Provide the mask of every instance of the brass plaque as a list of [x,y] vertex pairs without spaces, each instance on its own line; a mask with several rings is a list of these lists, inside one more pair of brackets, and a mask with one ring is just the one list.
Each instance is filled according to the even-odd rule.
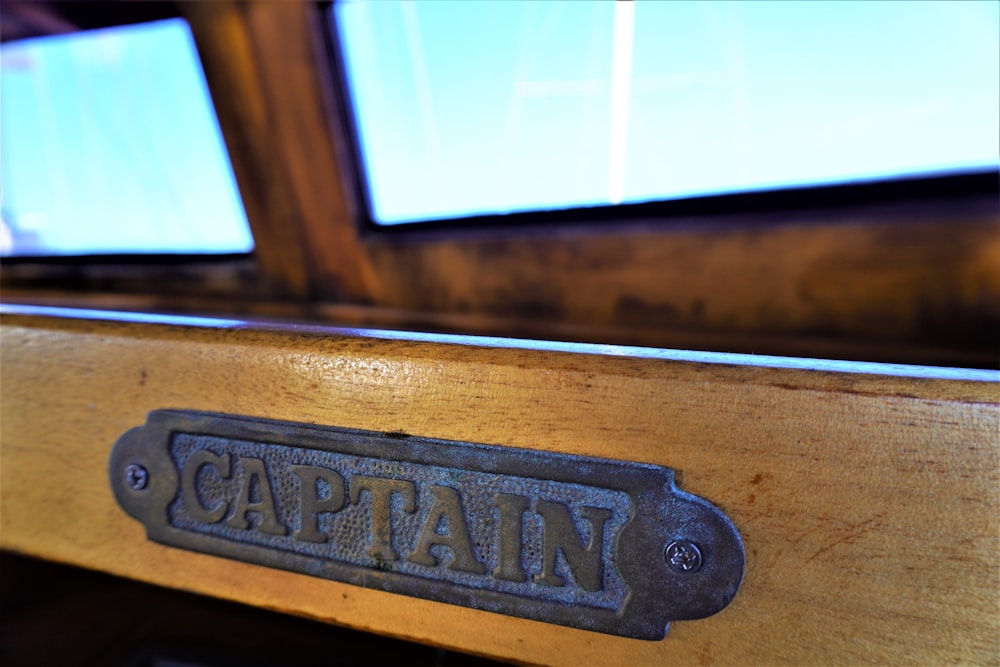
[[706,501],[676,489],[672,470],[658,466],[408,436],[189,411],[162,410],[150,413],[146,425],[126,432],[115,445],[110,464],[111,485],[120,506],[146,526],[148,537],[158,543],[371,588],[583,629],[642,639],[663,639],[669,621],[703,618],[722,610],[736,594],[743,576],[744,552],[738,531],[721,511]]

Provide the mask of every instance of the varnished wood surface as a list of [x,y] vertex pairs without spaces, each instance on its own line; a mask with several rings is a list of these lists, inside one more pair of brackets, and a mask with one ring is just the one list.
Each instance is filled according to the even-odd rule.
[[319,8],[300,2],[243,2],[223,1],[181,3],[181,10],[191,25],[254,234],[256,256],[260,259],[262,271],[278,285],[288,285],[298,297],[321,293],[354,301],[367,299],[370,267],[366,253],[360,251],[358,234],[339,169],[329,105],[324,100],[322,69],[325,56],[318,43]]
[[180,3],[187,14],[203,66],[254,240],[255,252],[261,271],[273,287],[302,299],[310,293],[312,280],[306,259],[306,250],[298,222],[301,209],[286,169],[273,169],[276,160],[275,121],[271,108],[273,102],[257,82],[262,72],[255,43],[246,30],[243,14],[234,3],[222,2]]
[[[136,323],[9,313],[2,316],[2,421],[0,425],[0,546],[10,550],[412,640],[525,663],[635,665],[674,664],[993,664],[1000,660],[1000,479],[1000,386],[989,372],[948,380],[927,376],[948,372],[886,367],[780,368],[780,359],[749,366],[734,358],[600,347],[509,345],[497,340],[471,341],[306,328],[255,327],[227,322]],[[676,623],[659,643],[624,639],[372,591],[148,543],[141,526],[123,513],[111,495],[106,472],[111,445],[125,430],[143,424],[147,411],[166,407],[205,410],[654,463],[679,470],[681,488],[717,503],[741,530],[748,556],[744,586],[730,607],[709,619]]]

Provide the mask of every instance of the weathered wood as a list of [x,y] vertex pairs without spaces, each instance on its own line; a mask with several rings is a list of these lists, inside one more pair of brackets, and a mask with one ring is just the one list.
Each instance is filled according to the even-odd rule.
[[[774,367],[785,362],[657,351],[353,333],[334,329],[262,327],[216,322],[161,324],[53,317],[42,312],[2,316],[2,548],[341,624],[506,659],[549,664],[682,664],[993,663],[1000,659],[1000,495],[1000,391],[995,372],[955,372],[965,380],[934,379],[931,369],[837,365],[815,370]],[[627,640],[393,595],[164,547],[147,541],[140,526],[121,511],[111,495],[106,473],[110,448],[121,432],[143,423],[147,411],[168,407],[205,410],[654,463],[680,470],[682,488],[717,503],[741,530],[749,558],[744,586],[728,609],[706,620],[674,623],[663,642]]]
[[369,245],[375,270],[383,277],[383,291],[372,299],[376,304],[436,312],[460,311],[606,326],[697,328],[702,330],[879,338],[908,344],[949,343],[996,351],[996,335],[1000,328],[1000,221],[987,217],[942,217],[899,224],[872,214],[857,216],[862,224],[842,225],[833,217],[824,224],[799,223],[733,230],[705,229],[677,234],[665,229],[577,231],[573,233],[406,242],[378,241]]

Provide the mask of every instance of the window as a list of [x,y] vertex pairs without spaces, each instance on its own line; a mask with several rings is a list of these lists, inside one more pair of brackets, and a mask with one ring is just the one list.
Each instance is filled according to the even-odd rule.
[[996,170],[1000,140],[1000,4],[959,2],[547,2],[503,0],[468,3],[362,2],[347,0],[333,5],[332,16],[343,55],[372,219],[382,225],[530,210],[615,204],[879,179]]
[[[346,26],[332,26],[328,3],[250,1],[179,4],[199,50],[255,242],[253,256],[122,265],[107,261],[6,261],[1,274],[5,302],[333,321],[339,324],[701,350],[856,360],[995,367],[1000,319],[1000,223],[997,169],[972,173],[981,160],[910,164],[907,178],[712,194],[668,193],[663,201],[548,209],[421,224],[370,225],[368,162],[358,165],[356,123],[364,121],[344,66]],[[637,118],[629,120],[625,176],[634,171],[629,162],[652,131]],[[957,48],[935,41],[919,57],[953,64],[971,38]],[[58,10],[79,17],[93,9],[143,8],[153,3],[68,4]],[[633,35],[637,54],[645,27],[642,2],[635,7]],[[731,17],[730,3],[717,3],[695,15]],[[997,11],[994,4],[962,4],[966,13]],[[596,181],[602,188],[593,201],[607,201],[607,169]],[[965,109],[971,117],[997,103],[989,91],[982,107]],[[403,118],[407,124],[421,120],[419,102]],[[591,26],[613,41],[614,31],[594,19]],[[462,13],[481,3],[442,3]],[[816,3],[779,3],[793,13]],[[633,85],[646,75],[633,57]],[[605,125],[599,143],[609,151],[611,130]],[[569,13],[592,3],[556,3]],[[915,17],[939,6],[918,2]],[[416,4],[417,25],[423,26],[425,5]],[[422,179],[428,170],[418,161],[412,177]],[[332,11],[350,12],[355,5],[346,0]],[[982,58],[976,67],[995,67],[995,58]],[[953,75],[980,77],[974,66]],[[448,212],[424,210],[405,219]],[[524,13],[555,11],[545,4]],[[603,50],[605,69],[615,60]],[[392,205],[409,205],[394,195]]]
[[254,246],[189,28],[183,19],[168,20],[18,41],[3,45],[0,84],[3,90],[0,123],[2,130],[3,202],[0,253],[10,256],[33,256],[156,253],[248,253]]

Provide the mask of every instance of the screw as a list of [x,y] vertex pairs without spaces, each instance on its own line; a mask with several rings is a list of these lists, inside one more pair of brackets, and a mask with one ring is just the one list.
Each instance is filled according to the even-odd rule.
[[687,572],[693,572],[698,570],[702,564],[702,555],[699,548],[693,542],[683,539],[672,541],[665,549],[664,554],[665,559],[670,566],[678,571]]
[[125,470],[125,479],[127,484],[134,490],[141,490],[147,487],[149,476],[147,469],[141,465],[133,463],[128,465]]

